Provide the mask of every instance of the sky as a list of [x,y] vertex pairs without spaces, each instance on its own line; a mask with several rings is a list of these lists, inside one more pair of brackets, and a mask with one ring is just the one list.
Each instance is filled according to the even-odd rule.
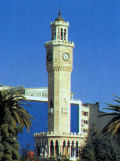
[[46,87],[48,83],[48,77],[46,69],[46,51],[44,47],[44,43],[50,40],[51,31],[50,24],[58,15],[59,8],[61,8],[62,17],[70,23],[69,32],[69,40],[74,41],[75,45],[73,56],[74,57],[73,64],[73,69],[71,77],[71,89],[75,94],[75,98],[82,100],[83,103],[91,103],[100,102],[100,109],[106,106],[105,103],[112,103],[112,94],[120,96],[120,22],[120,0],[0,0],[0,71],[0,84],[11,86],[22,86],[31,88],[34,87]]

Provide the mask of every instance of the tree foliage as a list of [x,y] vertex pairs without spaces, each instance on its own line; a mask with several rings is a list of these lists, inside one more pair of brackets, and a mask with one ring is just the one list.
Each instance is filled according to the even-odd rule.
[[80,153],[80,157],[81,157],[80,161],[104,161],[102,160],[107,161],[120,161],[120,148],[119,146],[114,139],[110,136],[105,136],[100,132],[96,131],[98,130],[92,129],[89,134],[86,144],[83,148]]
[[4,90],[0,91],[0,161],[18,161],[20,157],[18,152],[19,148],[19,144],[17,140],[17,134],[21,131],[23,127],[25,127],[29,130],[30,125],[31,127],[31,116],[23,107],[24,102],[23,104],[24,97],[19,94],[20,93],[15,92],[12,90]]
[[111,113],[106,113],[100,116],[100,117],[103,116],[113,116],[113,117],[104,128],[102,131],[104,134],[111,133],[114,135],[119,135],[120,133],[120,97],[114,96],[116,98],[112,100],[115,101],[115,104],[107,104],[108,107],[104,109],[106,109],[112,111]]

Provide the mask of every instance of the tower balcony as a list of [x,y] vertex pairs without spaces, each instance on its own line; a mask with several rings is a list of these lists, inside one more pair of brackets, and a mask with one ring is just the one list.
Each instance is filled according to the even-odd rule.
[[83,138],[84,133],[83,135],[83,133],[78,133],[74,132],[73,134],[73,132],[67,133],[68,132],[64,133],[66,132],[62,133],[55,133],[51,131],[52,132],[44,132],[34,133],[34,137],[37,138],[42,137],[46,137],[57,136],[55,137],[59,136],[63,137],[61,136],[66,137],[77,137],[75,138],[79,137]]
[[70,48],[70,45],[73,49],[74,47],[74,42],[62,40],[50,40],[52,41],[45,42],[45,47],[50,46],[58,45],[69,46]]
[[69,27],[69,22],[61,21],[53,21],[55,22],[51,22],[50,25],[53,26],[65,26]]

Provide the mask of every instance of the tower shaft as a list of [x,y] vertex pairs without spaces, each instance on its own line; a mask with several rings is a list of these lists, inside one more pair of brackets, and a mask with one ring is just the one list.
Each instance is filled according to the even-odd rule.
[[74,45],[73,43],[68,41],[68,28],[69,24],[68,22],[64,22],[63,18],[59,17],[57,18],[56,18],[54,22],[51,23],[51,41],[45,43],[46,51],[46,63],[48,74],[48,124],[48,131],[52,131],[56,133],[70,133],[70,102],[71,82],[71,78],[73,54],[73,49]]

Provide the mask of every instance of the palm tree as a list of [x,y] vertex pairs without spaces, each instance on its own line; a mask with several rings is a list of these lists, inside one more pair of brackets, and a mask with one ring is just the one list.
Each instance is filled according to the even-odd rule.
[[100,116],[100,117],[103,116],[109,116],[107,115],[112,116],[114,116],[112,118],[108,123],[103,129],[102,132],[105,134],[110,133],[114,135],[116,135],[120,133],[120,103],[119,105],[120,101],[120,97],[114,96],[116,98],[112,100],[118,103],[116,104],[107,104],[107,108],[103,108],[111,111],[113,112],[111,113],[106,113]]
[[29,132],[29,128],[31,125],[31,120],[32,116],[25,110],[23,106],[28,105],[22,101],[26,100],[25,99],[25,97],[17,92],[16,90],[14,93],[14,90],[4,90],[0,91],[0,125],[8,120],[4,120],[5,115],[6,113],[5,114],[6,109],[9,109],[10,114],[13,120],[14,125],[18,127],[22,127],[20,128],[26,127]]
[[0,161],[5,160],[13,161],[19,159],[19,155],[18,151],[19,149],[19,145],[16,138],[17,138],[17,134],[25,127],[26,127],[28,131],[31,125],[31,120],[32,116],[24,109],[24,105],[26,105],[24,101],[25,99],[19,92],[15,91],[13,89],[11,90],[1,90],[0,93],[0,132],[1,134],[0,139],[1,143],[0,148]]

